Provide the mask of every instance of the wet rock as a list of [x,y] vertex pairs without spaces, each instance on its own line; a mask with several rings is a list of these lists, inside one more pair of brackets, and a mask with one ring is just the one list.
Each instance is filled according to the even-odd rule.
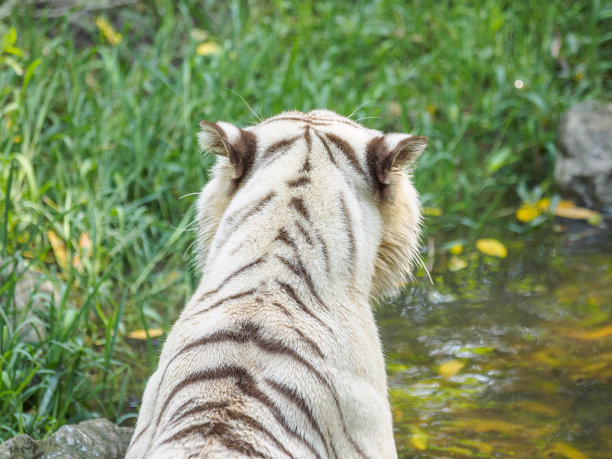
[[559,135],[560,153],[557,158],[555,169],[555,178],[559,186],[567,192],[582,199],[588,207],[612,207],[612,104],[605,104],[593,101],[588,101],[577,104],[562,117]]
[[49,437],[42,440],[36,441],[26,435],[20,435],[0,445],[0,459],[49,459],[53,458],[62,459],[75,459],[98,458],[106,459],[123,458],[133,432],[133,428],[119,427],[105,419],[94,419],[77,424],[64,426]]

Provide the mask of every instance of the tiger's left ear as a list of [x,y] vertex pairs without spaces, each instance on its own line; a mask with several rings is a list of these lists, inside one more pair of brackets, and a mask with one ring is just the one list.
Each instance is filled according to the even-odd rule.
[[243,130],[232,124],[224,122],[220,122],[212,123],[204,120],[199,123],[202,131],[197,134],[198,142],[199,146],[204,150],[214,154],[228,157],[230,162],[234,168],[234,179],[239,179],[245,175],[253,164],[256,152],[256,138],[254,134],[248,131]]
[[405,134],[392,133],[372,139],[368,145],[367,150],[367,158],[369,167],[372,174],[378,181],[380,185],[387,185],[391,183],[390,176],[390,172],[392,168],[404,168],[414,163],[418,158],[427,146],[428,138],[425,136],[412,136]]

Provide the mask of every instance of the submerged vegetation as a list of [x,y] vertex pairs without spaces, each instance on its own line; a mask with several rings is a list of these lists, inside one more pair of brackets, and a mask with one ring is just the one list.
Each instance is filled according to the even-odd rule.
[[[199,119],[228,120],[244,126],[287,109],[329,108],[379,130],[409,132],[430,136],[430,146],[419,162],[415,178],[427,216],[427,264],[458,272],[458,279],[481,268],[476,241],[552,228],[553,216],[536,208],[544,197],[557,204],[551,181],[558,116],[577,100],[612,97],[612,8],[604,1],[560,2],[452,2],[336,1],[214,2],[157,0],[102,11],[76,7],[70,16],[13,2],[13,12],[0,10],[0,441],[22,432],[41,438],[65,423],[102,415],[120,423],[131,423],[145,379],[155,365],[159,333],[166,331],[195,285],[196,276],[189,267],[194,195],[205,182],[212,159],[198,153],[194,137]],[[450,352],[444,362],[434,357],[446,347],[417,347],[418,339],[402,336],[407,341],[392,352],[389,366],[397,415],[411,421],[398,424],[398,443],[405,452],[443,448],[429,427],[443,414],[429,412],[462,398],[453,410],[468,410],[473,403],[495,411],[501,406],[479,397],[492,362]],[[525,349],[521,336],[504,354],[518,370],[536,355]],[[417,379],[424,385],[450,374],[441,391],[434,391],[440,405],[428,405],[427,389],[411,391]],[[421,322],[408,310],[410,332],[418,336],[438,333],[433,323]],[[467,387],[453,379],[463,368],[473,374],[473,393],[452,394]],[[445,444],[485,454],[477,445],[458,441]],[[536,445],[540,453],[568,441],[551,437],[547,445]],[[527,206],[535,217],[516,220],[516,210]],[[459,435],[457,425],[442,423],[445,436]],[[502,251],[489,241],[484,250]],[[543,358],[563,360],[564,356],[543,354]],[[481,295],[477,285],[468,295]],[[407,354],[399,349],[416,344]],[[127,334],[142,329],[145,336]]]

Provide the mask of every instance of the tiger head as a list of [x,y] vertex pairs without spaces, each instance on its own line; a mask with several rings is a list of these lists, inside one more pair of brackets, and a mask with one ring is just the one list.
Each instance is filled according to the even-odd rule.
[[[201,148],[218,156],[209,183],[204,187],[198,202],[198,258],[203,272],[210,257],[222,256],[216,249],[214,240],[230,210],[244,206],[257,196],[264,196],[264,188],[280,195],[292,193],[294,187],[303,186],[301,201],[310,209],[312,224],[329,233],[331,257],[338,263],[350,263],[363,265],[358,279],[354,279],[356,288],[365,289],[369,298],[375,300],[393,294],[410,273],[418,259],[421,214],[418,196],[411,179],[415,162],[427,145],[427,137],[396,133],[384,133],[364,127],[350,119],[326,110],[317,110],[307,113],[290,111],[262,121],[256,125],[242,129],[228,123],[202,121],[198,139]],[[329,213],[345,212],[341,206],[330,204],[333,196],[345,196],[342,203],[353,216],[352,243],[358,256],[351,258],[346,250],[336,250],[334,243],[345,230],[326,219]],[[332,275],[342,275],[339,267]],[[271,214],[266,217],[270,221],[276,217]]]

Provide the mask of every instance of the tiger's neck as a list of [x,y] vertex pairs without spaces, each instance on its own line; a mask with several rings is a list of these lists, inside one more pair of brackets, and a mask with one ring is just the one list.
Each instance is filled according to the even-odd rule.
[[377,241],[373,241],[371,228],[365,228],[364,224],[368,219],[356,200],[351,200],[348,193],[341,194],[334,200],[312,194],[281,196],[271,191],[258,198],[246,200],[243,206],[238,203],[230,209],[220,224],[209,254],[204,274],[203,281],[210,286],[225,282],[239,282],[242,289],[263,291],[280,290],[322,303],[346,302],[368,304]]

